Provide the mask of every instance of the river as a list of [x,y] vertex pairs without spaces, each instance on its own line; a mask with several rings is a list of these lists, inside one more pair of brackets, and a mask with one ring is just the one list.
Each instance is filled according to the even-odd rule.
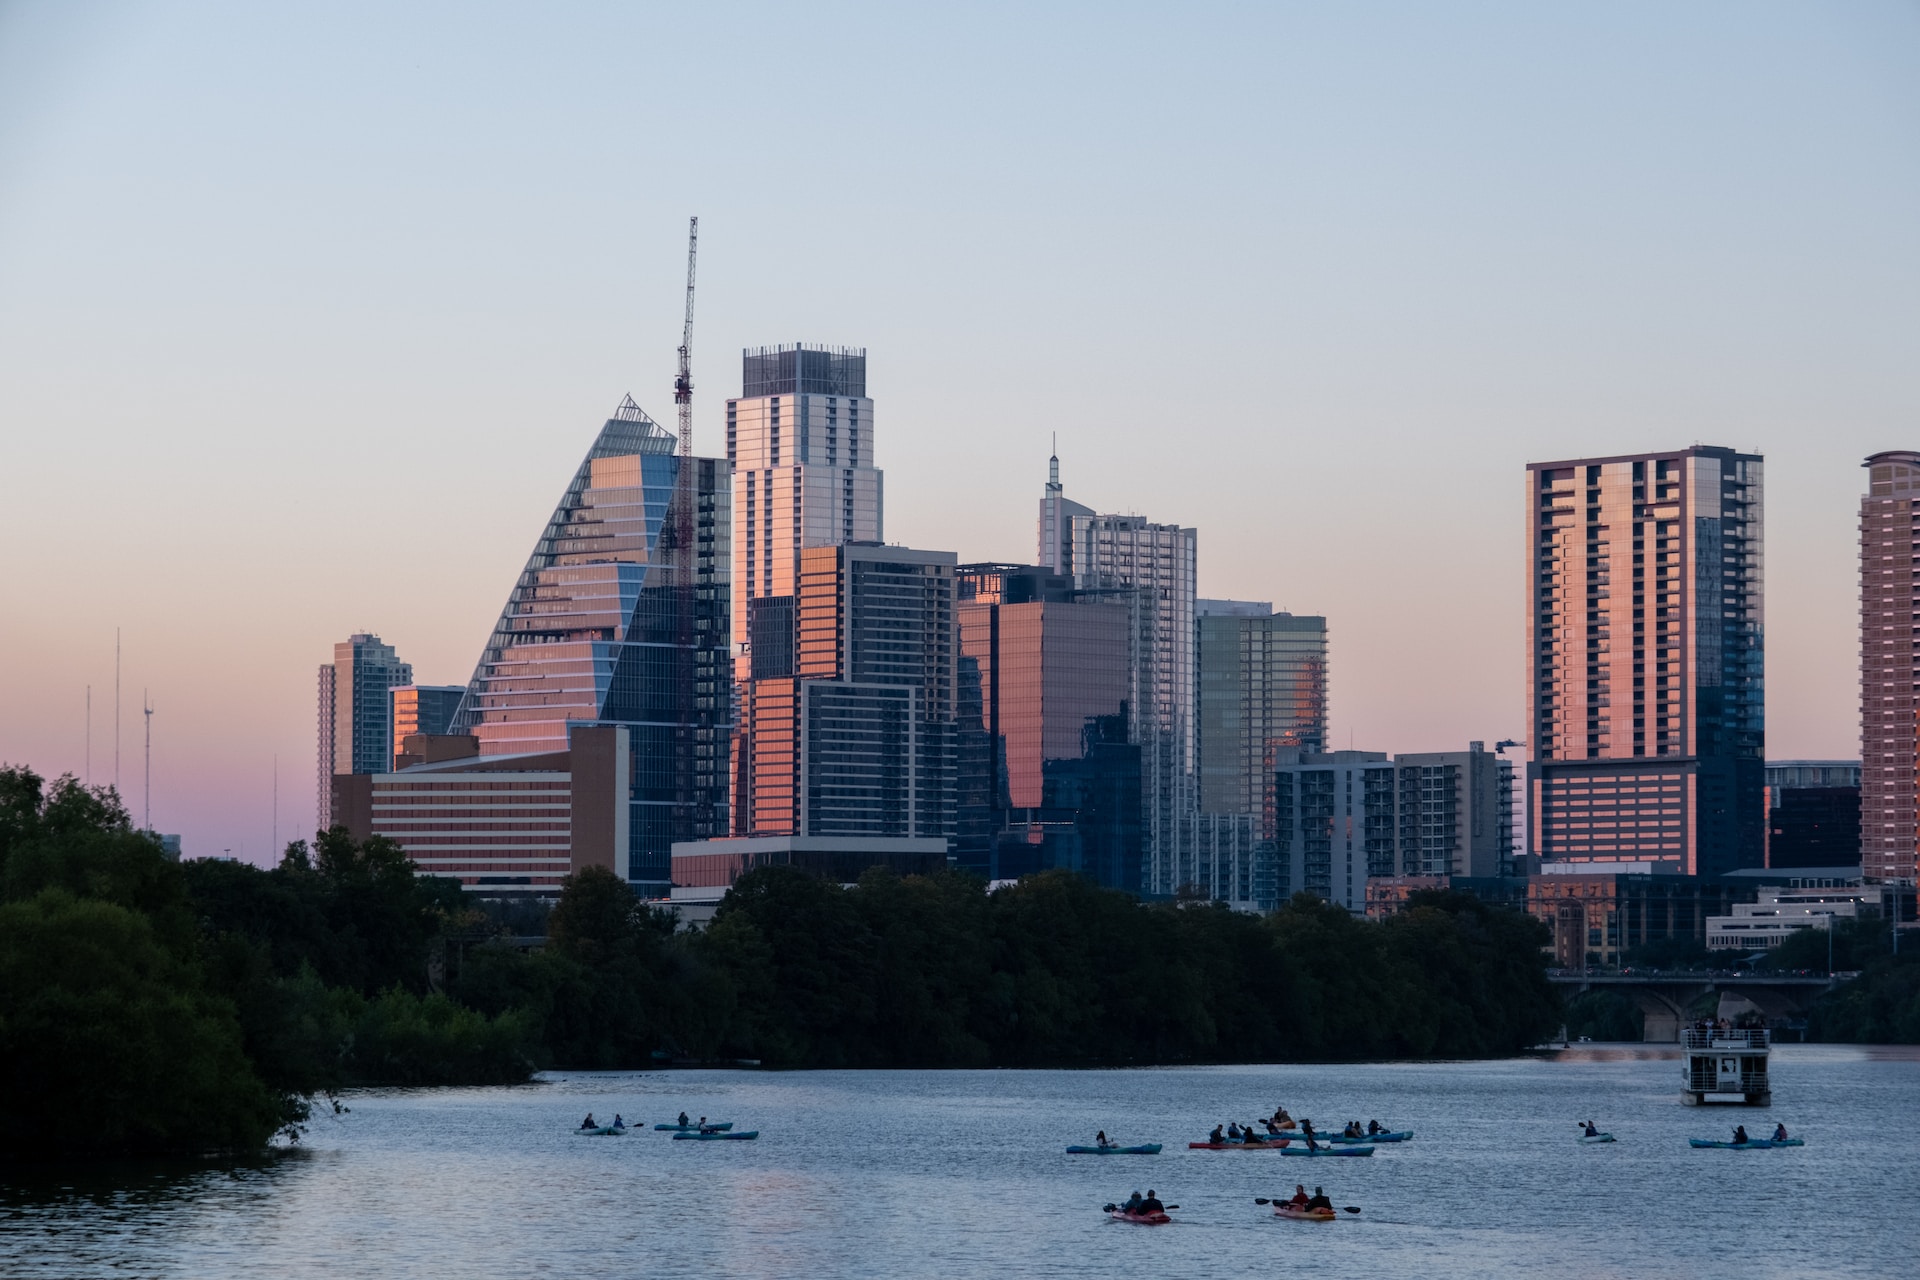
[[[1683,1107],[1672,1049],[1592,1046],[1548,1057],[1486,1062],[1093,1071],[556,1073],[519,1088],[355,1092],[344,1117],[318,1119],[298,1149],[241,1164],[0,1172],[0,1275],[35,1277],[539,1277],[1266,1276],[1308,1268],[1379,1277],[1904,1277],[1920,1273],[1911,1236],[1920,1202],[1920,1145],[1898,1138],[1920,1129],[1920,1051],[1789,1045],[1774,1050],[1775,1106],[1765,1110]],[[1369,1159],[1301,1160],[1269,1152],[1188,1151],[1212,1124],[1270,1113],[1277,1102],[1327,1128],[1375,1117],[1418,1135]],[[654,1124],[684,1109],[759,1130],[757,1142],[678,1142],[651,1130],[603,1140],[570,1133],[586,1112]],[[1363,1212],[1328,1225],[1276,1220],[1252,1198],[1289,1193],[1300,1180]],[[1805,1148],[1750,1152],[1688,1149],[1688,1136],[1724,1137],[1736,1120],[1767,1131],[1777,1119],[1808,1140]],[[1176,1224],[1152,1229],[1108,1221],[1100,1205],[1150,1186],[1177,1209]],[[1101,1129],[1122,1142],[1164,1142],[1159,1157],[1072,1157],[1062,1150]],[[1577,1145],[1574,1122],[1590,1116],[1620,1139],[1612,1146]]]

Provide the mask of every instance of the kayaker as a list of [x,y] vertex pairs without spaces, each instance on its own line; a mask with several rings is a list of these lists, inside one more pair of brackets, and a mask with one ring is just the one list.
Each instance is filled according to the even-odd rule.
[[1144,1215],[1165,1212],[1165,1206],[1157,1197],[1155,1191],[1150,1188],[1145,1199],[1140,1204],[1136,1212]]
[[1317,1144],[1315,1140],[1315,1132],[1310,1119],[1302,1119],[1299,1123],[1300,1132],[1305,1137],[1309,1151],[1317,1150]]
[[1777,1123],[1776,1128],[1772,1136],[1772,1140],[1778,1142],[1788,1140],[1788,1131],[1783,1123]]
[[1241,1130],[1241,1142],[1245,1145],[1265,1145],[1265,1141],[1248,1125]]
[[1743,1125],[1736,1125],[1734,1129],[1733,1142],[1737,1144],[1747,1144],[1750,1140],[1749,1136]]
[[1221,1126],[1216,1124],[1209,1135],[1208,1142],[1214,1145],[1220,1145],[1225,1141]]
[[1292,1119],[1284,1107],[1277,1104],[1273,1118],[1276,1123],[1283,1124],[1287,1123]]
[[1374,1136],[1384,1131],[1377,1119],[1369,1121],[1367,1129],[1367,1136]]
[[617,1129],[625,1127],[624,1121],[620,1113],[616,1113],[611,1126]]
[[1240,1126],[1236,1123],[1230,1121],[1227,1130],[1227,1141],[1232,1142],[1238,1142],[1241,1138]]
[[1264,1124],[1267,1134],[1271,1137],[1279,1136],[1282,1132],[1276,1124],[1270,1119],[1264,1122]]
[[1594,1122],[1589,1120],[1584,1123],[1584,1136],[1591,1138],[1598,1137],[1599,1133]]
[[1305,1207],[1308,1211],[1323,1210],[1331,1211],[1333,1207],[1330,1200],[1324,1193],[1322,1187],[1316,1186],[1314,1195],[1307,1202]]
[[1122,1206],[1122,1212],[1129,1214],[1137,1214],[1143,1212],[1143,1199],[1140,1192],[1136,1189],[1132,1193],[1126,1204]]
[[687,1113],[683,1111],[678,1114],[677,1124],[682,1128],[686,1128],[690,1122]]
[[592,1113],[588,1113],[579,1128],[583,1130],[589,1130],[597,1127]]
[[1287,1203],[1297,1209],[1305,1210],[1311,1200],[1305,1191],[1303,1184],[1296,1184],[1296,1190],[1294,1195]]
[[1096,1145],[1103,1149],[1114,1145],[1105,1134],[1103,1129],[1096,1134]]

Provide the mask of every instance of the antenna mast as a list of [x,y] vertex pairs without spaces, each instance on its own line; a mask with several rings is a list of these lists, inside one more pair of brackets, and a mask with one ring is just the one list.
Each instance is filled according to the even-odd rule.
[[685,314],[682,342],[678,350],[678,371],[675,383],[675,403],[678,408],[679,452],[682,459],[692,458],[692,385],[690,365],[691,342],[693,332],[698,216],[690,218]]
[[155,712],[147,692],[143,689],[143,713],[145,720],[145,752],[143,798],[143,830],[152,831],[151,816],[151,718]]

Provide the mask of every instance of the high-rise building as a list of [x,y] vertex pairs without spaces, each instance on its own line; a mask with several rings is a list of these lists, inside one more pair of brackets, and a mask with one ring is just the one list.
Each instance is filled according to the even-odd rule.
[[436,686],[405,684],[391,688],[391,735],[397,762],[406,738],[414,734],[445,735],[449,732],[466,691],[465,686]]
[[1768,814],[1767,868],[1860,867],[1862,860],[1862,763],[1857,761],[1801,760],[1766,762],[1766,803]]
[[1288,749],[1277,752],[1274,791],[1276,865],[1275,895],[1282,900],[1303,891],[1359,914],[1365,911],[1369,868],[1391,864],[1397,841],[1397,780],[1395,767],[1384,753],[1357,750],[1311,753]]
[[1920,451],[1885,451],[1868,457],[1868,489],[1860,505],[1861,749],[1861,845],[1863,873],[1880,880],[1913,881],[1920,872],[1920,647],[1915,644],[1915,620],[1920,617],[1920,458]]
[[677,457],[675,439],[627,398],[602,428],[546,525],[482,653],[453,728],[477,736],[483,756],[567,751],[576,727],[617,724],[627,730],[630,787],[626,867],[638,891],[666,895],[672,843],[725,833],[731,705],[729,671],[730,477],[725,460]]
[[1199,676],[1197,742],[1200,806],[1204,813],[1253,815],[1262,839],[1273,839],[1272,780],[1278,751],[1288,748],[1317,753],[1326,746],[1328,638],[1325,617],[1275,613],[1270,603],[1199,599],[1197,648]]
[[[743,630],[734,640],[752,647],[756,602],[789,599],[797,593],[801,552],[808,547],[883,540],[883,474],[874,467],[874,403],[866,394],[866,351],[795,344],[745,350],[742,395],[727,402],[727,456],[733,468],[733,547],[732,616]],[[743,656],[736,675],[743,680],[750,676]]]
[[735,750],[734,835],[742,837],[778,836],[950,838],[953,826],[953,742],[956,699],[953,554],[861,543],[803,548],[795,592],[776,610],[759,596],[749,606],[756,637],[741,695],[741,724]]
[[389,689],[412,682],[412,666],[399,660],[394,649],[371,633],[356,633],[334,647],[334,661],[318,668],[317,827],[323,830],[334,825],[333,775],[384,773],[392,767],[394,740]]
[[[962,566],[958,572],[959,696],[956,741],[956,866],[996,879],[1059,866],[1080,870],[1115,887],[1138,890],[1137,879],[1120,883],[1102,878],[1120,868],[1138,868],[1138,850],[1110,850],[1112,839],[1139,837],[1137,814],[1131,826],[1116,825],[1111,811],[1116,791],[1114,725],[1125,725],[1131,691],[1132,609],[1102,593],[1082,599],[1064,576],[1030,566],[980,564]],[[1085,798],[1088,815],[1061,803],[1068,796]],[[1137,757],[1136,770],[1129,793],[1138,796]],[[1097,822],[1097,836],[1080,828]]]
[[1064,498],[1056,458],[1050,461],[1049,484],[1041,505],[1039,558],[1043,567],[1070,574],[1083,599],[1099,592],[1133,610],[1129,725],[1142,754],[1143,851],[1141,891],[1153,895],[1172,895],[1184,884],[1197,883],[1198,807],[1194,760],[1197,534],[1193,528],[1151,522],[1137,515],[1099,515]]
[[1509,873],[1513,840],[1511,804],[1512,764],[1472,742],[1465,752],[1403,753],[1394,757],[1397,796],[1396,837],[1391,864],[1370,863],[1369,874],[1447,876],[1487,878]]
[[1703,876],[1761,864],[1764,855],[1763,502],[1761,458],[1724,448],[1699,446],[1681,451],[1529,464],[1527,475],[1528,691],[1533,759],[1529,767],[1529,852],[1548,862],[1647,862],[1660,872]]

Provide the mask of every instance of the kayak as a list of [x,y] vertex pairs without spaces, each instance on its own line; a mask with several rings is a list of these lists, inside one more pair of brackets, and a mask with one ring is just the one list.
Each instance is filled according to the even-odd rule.
[[1617,1140],[1611,1133],[1604,1132],[1594,1135],[1579,1135],[1576,1141],[1582,1144],[1600,1144],[1613,1143]]
[[1359,1137],[1350,1137],[1343,1135],[1326,1136],[1316,1134],[1316,1141],[1324,1143],[1351,1144],[1397,1143],[1409,1140],[1414,1136],[1413,1131],[1385,1132]]
[[1108,1155],[1120,1154],[1141,1155],[1160,1154],[1163,1144],[1155,1143],[1127,1146],[1108,1145],[1104,1146],[1069,1145],[1066,1149],[1066,1154],[1085,1154]]
[[1109,1217],[1114,1220],[1142,1225],[1162,1225],[1171,1223],[1171,1217],[1166,1212],[1156,1212],[1144,1214],[1127,1212],[1123,1210],[1115,1209],[1109,1211]]
[[1698,1139],[1689,1139],[1690,1146],[1697,1149],[1702,1148],[1748,1150],[1770,1149],[1779,1144],[1770,1139],[1752,1139],[1743,1143]]
[[1787,1138],[1783,1139],[1768,1139],[1774,1147],[1796,1147],[1805,1145],[1805,1140],[1797,1138]]
[[1296,1207],[1289,1203],[1275,1203],[1274,1208],[1275,1215],[1284,1218],[1307,1221],[1334,1221],[1337,1217],[1335,1211],[1329,1208],[1312,1209],[1303,1207]]
[[758,1131],[745,1131],[743,1132],[675,1132],[672,1136],[674,1141],[687,1140],[757,1140]]
[[573,1131],[580,1136],[620,1136],[626,1134],[629,1130],[624,1126],[613,1126],[609,1125],[587,1129],[583,1128]]
[[1189,1149],[1226,1150],[1250,1149],[1277,1150],[1285,1147],[1288,1139],[1275,1139],[1261,1142],[1247,1143],[1241,1141],[1203,1142],[1189,1142]]
[[1320,1147],[1316,1149],[1310,1149],[1304,1146],[1289,1147],[1282,1151],[1282,1155],[1306,1157],[1310,1156],[1333,1157],[1372,1157],[1376,1149],[1372,1146],[1350,1146]]
[[704,1126],[697,1123],[689,1123],[684,1125],[673,1123],[666,1123],[656,1124],[653,1128],[658,1131],[698,1132],[703,1128],[711,1130],[724,1131],[731,1130],[734,1122],[711,1122]]

